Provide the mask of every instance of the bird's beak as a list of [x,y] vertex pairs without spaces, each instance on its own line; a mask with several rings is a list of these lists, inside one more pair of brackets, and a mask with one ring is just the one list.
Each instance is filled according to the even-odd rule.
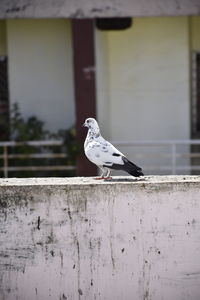
[[85,123],[84,122],[82,126],[84,127],[87,127],[87,124]]

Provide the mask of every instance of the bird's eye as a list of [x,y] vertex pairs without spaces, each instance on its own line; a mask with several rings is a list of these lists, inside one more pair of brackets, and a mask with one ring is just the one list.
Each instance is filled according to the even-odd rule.
[[85,121],[88,123],[89,123],[89,120]]

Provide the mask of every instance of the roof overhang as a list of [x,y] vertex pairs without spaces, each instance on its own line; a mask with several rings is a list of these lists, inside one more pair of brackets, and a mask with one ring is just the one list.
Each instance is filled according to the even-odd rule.
[[200,0],[83,0],[17,0],[1,0],[0,5],[0,19],[25,18],[85,18],[108,17],[122,17],[129,16],[133,17],[154,16],[173,16],[196,15],[200,15]]

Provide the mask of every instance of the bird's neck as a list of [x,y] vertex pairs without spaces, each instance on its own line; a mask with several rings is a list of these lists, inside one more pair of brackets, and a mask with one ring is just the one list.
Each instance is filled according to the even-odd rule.
[[101,136],[100,131],[98,130],[89,129],[88,131],[87,138],[91,140],[95,138],[95,139]]

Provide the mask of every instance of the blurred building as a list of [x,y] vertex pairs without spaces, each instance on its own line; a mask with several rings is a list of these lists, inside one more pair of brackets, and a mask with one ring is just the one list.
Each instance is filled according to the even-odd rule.
[[[86,132],[80,127],[85,118],[91,116],[97,117],[105,137],[113,141],[156,140],[187,139],[199,137],[200,127],[200,85],[198,81],[200,70],[200,2],[186,0],[173,1],[155,0],[147,1],[115,0],[94,2],[90,0],[86,1],[39,1],[23,0],[16,2],[3,0],[0,5],[0,79],[0,107],[2,115],[9,117],[9,107],[15,102],[19,103],[24,116],[36,115],[45,122],[48,129],[55,130],[61,128],[67,128],[76,123],[78,138],[81,142],[84,138]],[[79,160],[79,174],[91,174],[95,171],[83,156]],[[127,153],[134,160],[134,149],[121,146],[121,150]],[[181,147],[183,152],[190,152],[190,146]],[[137,163],[143,165],[144,159],[138,158]],[[184,164],[190,164],[190,159],[184,158]],[[142,146],[136,149],[140,152],[144,151]],[[154,157],[151,162],[157,162]],[[160,147],[157,151],[163,151]]]

